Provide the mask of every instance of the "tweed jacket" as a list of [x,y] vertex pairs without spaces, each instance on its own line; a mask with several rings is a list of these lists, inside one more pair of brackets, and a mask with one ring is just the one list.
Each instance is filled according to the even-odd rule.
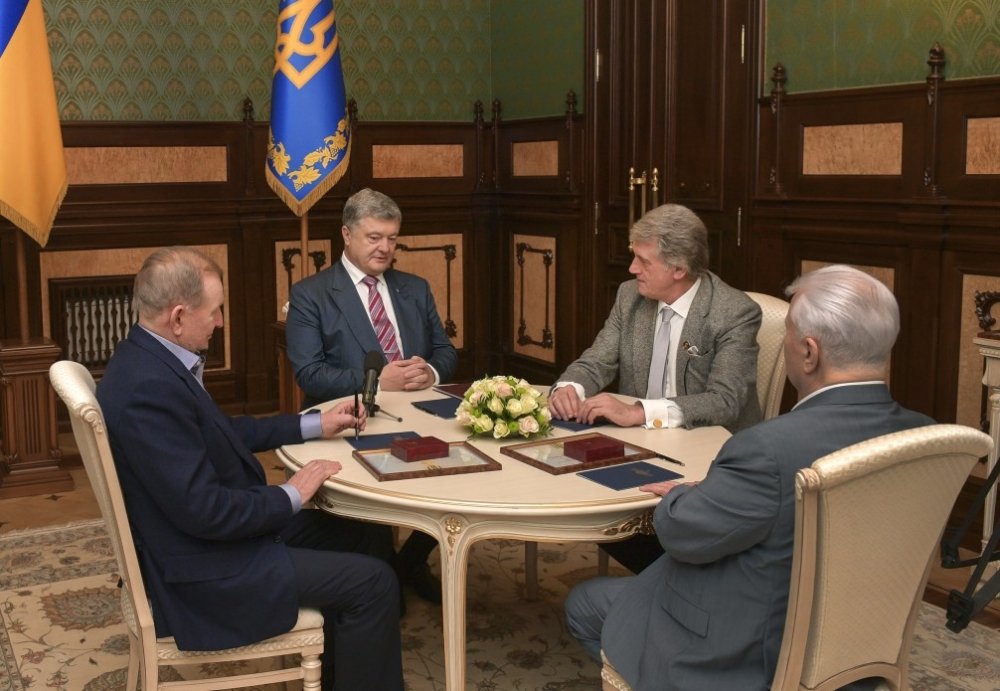
[[[729,286],[711,272],[705,274],[684,323],[673,377],[677,393],[672,399],[683,412],[685,428],[720,424],[732,432],[759,422],[761,415],[756,389],[757,347],[756,336],[762,319],[760,307],[742,292]],[[644,398],[653,348],[655,322],[658,303],[639,294],[637,281],[631,279],[621,285],[609,316],[594,342],[557,380],[580,383],[588,397],[606,388],[618,377],[618,393]]]

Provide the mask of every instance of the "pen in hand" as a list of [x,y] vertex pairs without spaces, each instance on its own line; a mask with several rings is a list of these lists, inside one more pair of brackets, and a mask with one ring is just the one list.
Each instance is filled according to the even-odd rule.
[[359,395],[356,391],[354,397],[354,405],[355,427],[355,439],[357,440],[359,436],[360,428],[360,416]]

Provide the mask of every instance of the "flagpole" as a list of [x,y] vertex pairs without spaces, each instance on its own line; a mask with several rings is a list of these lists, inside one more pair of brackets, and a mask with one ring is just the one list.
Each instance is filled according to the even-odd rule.
[[27,282],[24,235],[20,229],[15,229],[16,243],[16,258],[18,294],[19,328],[19,333],[21,341],[26,341],[29,337],[28,315]]
[[309,276],[310,271],[309,266],[309,255],[308,248],[309,240],[308,211],[300,217],[300,248],[302,261],[301,262],[301,278],[305,278]]

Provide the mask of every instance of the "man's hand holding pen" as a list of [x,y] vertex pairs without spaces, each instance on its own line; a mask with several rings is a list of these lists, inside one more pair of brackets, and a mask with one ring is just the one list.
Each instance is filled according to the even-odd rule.
[[367,411],[355,402],[348,400],[335,405],[321,414],[322,434],[323,438],[330,438],[349,428],[354,428],[356,434],[365,428],[367,420]]

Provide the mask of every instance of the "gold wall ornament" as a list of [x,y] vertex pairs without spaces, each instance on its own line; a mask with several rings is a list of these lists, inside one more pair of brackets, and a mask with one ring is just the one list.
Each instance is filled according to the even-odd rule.
[[[277,19],[278,33],[274,49],[275,60],[274,73],[280,71],[300,90],[333,58],[339,43],[339,37],[334,33],[330,42],[324,46],[328,33],[334,26],[335,12],[331,10],[330,14],[315,22],[311,27],[306,25],[311,14],[320,3],[320,0],[299,0],[288,5],[279,15]],[[301,71],[291,63],[291,58],[296,55],[310,59]],[[292,22],[288,32],[281,32],[281,25],[290,18]],[[307,42],[302,39],[307,30],[313,39]]]

